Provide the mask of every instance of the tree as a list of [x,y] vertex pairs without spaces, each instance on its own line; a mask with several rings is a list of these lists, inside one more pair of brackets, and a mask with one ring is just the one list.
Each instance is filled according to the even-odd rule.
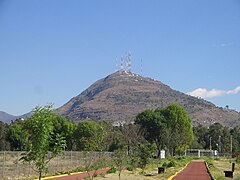
[[221,145],[222,147],[222,143],[221,140],[223,139],[221,139],[223,135],[223,126],[219,123],[214,123],[213,125],[209,126],[209,135],[207,136],[211,137],[211,141],[213,149],[215,149],[219,151],[220,152],[222,152]]
[[140,125],[145,131],[145,139],[149,141],[156,144],[158,149],[158,157],[160,154],[160,150],[164,148],[168,145],[168,131],[166,122],[165,118],[160,112],[147,109],[141,113],[137,115],[135,122],[135,123]]
[[146,166],[148,162],[149,163],[150,158],[154,156],[153,155],[156,151],[156,146],[155,144],[145,143],[141,143],[143,144],[139,144],[137,153],[137,155],[138,153],[140,164],[141,169],[142,167],[143,173]]
[[121,131],[121,127],[113,126],[112,125],[112,124],[105,122],[99,122],[100,125],[103,129],[103,139],[101,143],[98,148],[99,150],[104,151],[108,151],[113,152],[118,149],[121,148],[123,148],[124,145],[126,145],[125,139],[123,133]]
[[238,149],[240,142],[240,126],[237,126],[232,129],[231,130],[232,140],[233,154],[235,154],[240,150]]
[[192,147],[193,148],[210,149],[210,138],[211,138],[213,137],[209,137],[208,129],[202,125],[198,125],[198,126],[193,128],[194,135],[195,139],[194,140],[195,144],[193,146],[193,144],[191,145]]
[[131,150],[132,147],[137,146],[141,143],[147,142],[146,141],[146,139],[144,137],[144,131],[141,127],[140,125],[136,124],[125,124],[119,127],[119,128],[122,134],[122,145],[128,147],[128,154],[130,154]]
[[76,145],[74,139],[74,134],[76,130],[77,126],[76,124],[70,121],[64,117],[56,114],[54,114],[53,121],[53,133],[55,134],[59,134],[63,137],[65,137],[66,143],[66,150],[71,151],[76,149]]
[[113,160],[117,168],[118,172],[119,180],[121,177],[121,173],[124,166],[126,166],[127,162],[127,158],[126,149],[124,148],[119,148],[121,149],[116,149],[118,150],[114,151]]
[[165,118],[166,119],[167,129],[168,127],[170,133],[169,136],[169,147],[172,151],[172,154],[175,155],[176,149],[177,148],[183,147],[187,148],[188,144],[189,146],[193,140],[194,135],[193,137],[192,123],[191,119],[188,114],[186,110],[183,109],[180,105],[176,104],[172,104],[167,107],[159,111]]
[[77,150],[86,151],[94,151],[98,150],[103,139],[104,132],[103,131],[103,127],[101,126],[97,123],[93,121],[81,121],[78,125],[75,132],[75,138],[77,146]]
[[223,127],[222,131],[221,144],[221,152],[223,153],[227,153],[231,154],[231,136],[230,131],[228,127]]
[[8,124],[4,123],[5,122],[0,121],[0,151],[9,150],[10,146],[9,148],[9,143],[7,142],[6,135],[7,137],[6,133],[7,135]]
[[140,124],[146,131],[146,136],[145,134],[146,139],[156,143],[159,151],[163,148],[167,147],[172,153],[174,155],[176,151],[176,148],[181,149],[185,148],[190,145],[193,140],[193,135],[191,119],[186,111],[182,107],[177,104],[172,104],[165,108],[159,108],[154,111],[150,110],[146,110],[138,115],[136,118],[135,123]]
[[24,122],[20,120],[18,120],[14,122],[10,124],[10,125],[7,132],[7,140],[8,140],[10,144],[11,150],[17,150],[21,151],[26,150],[26,146],[27,140],[29,136],[28,132],[27,131],[24,127]]
[[42,178],[43,173],[46,173],[48,169],[47,166],[48,162],[62,152],[66,146],[66,143],[64,139],[59,133],[55,134],[54,133],[54,125],[53,127],[54,117],[55,117],[52,113],[52,105],[48,105],[44,107],[37,107],[34,109],[34,113],[31,118],[25,121],[25,125],[26,129],[30,135],[28,138],[28,142],[26,149],[27,149],[26,153],[23,154],[22,160],[33,164],[36,169],[35,169],[39,174],[39,180]]

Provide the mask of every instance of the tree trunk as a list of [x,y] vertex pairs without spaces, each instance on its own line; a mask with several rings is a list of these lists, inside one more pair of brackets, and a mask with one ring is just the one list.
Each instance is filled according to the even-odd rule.
[[39,174],[39,180],[43,179],[42,178],[42,171],[40,171]]
[[160,146],[158,149],[157,158],[158,160],[160,158],[161,150]]

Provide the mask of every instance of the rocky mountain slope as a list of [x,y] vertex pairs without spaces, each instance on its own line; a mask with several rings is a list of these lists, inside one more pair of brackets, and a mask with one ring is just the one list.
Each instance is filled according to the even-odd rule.
[[207,101],[193,97],[172,89],[168,86],[158,81],[127,72],[117,72],[104,78],[99,80],[92,85],[79,95],[73,98],[64,105],[56,110],[56,112],[66,117],[75,122],[77,122],[83,119],[102,120],[106,120],[115,124],[133,121],[137,114],[148,108],[154,109],[158,107],[165,107],[172,103],[178,103],[187,110],[191,117],[194,125],[201,124],[208,126],[216,122],[220,122],[224,125],[233,127],[240,124],[240,114],[237,112],[232,110],[220,108]]
[[0,112],[0,121],[4,122],[9,124],[11,121],[15,121],[17,119],[22,118],[26,118],[31,116],[32,114],[32,112],[24,114],[24,115],[17,116],[11,115],[5,112],[1,111]]
[[10,120],[15,120],[16,118],[16,116],[14,116],[2,111],[0,111],[0,121],[7,123],[10,123],[12,121]]

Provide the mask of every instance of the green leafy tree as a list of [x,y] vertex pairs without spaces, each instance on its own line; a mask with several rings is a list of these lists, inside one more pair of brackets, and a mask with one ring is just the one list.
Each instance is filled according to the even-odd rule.
[[202,125],[197,125],[199,126],[193,127],[194,138],[194,142],[192,143],[195,143],[191,145],[191,148],[195,148],[208,149],[210,148],[210,139],[209,135],[208,128]]
[[172,104],[165,108],[159,108],[154,111],[150,110],[146,110],[138,115],[136,118],[135,123],[140,124],[146,131],[146,136],[145,134],[146,139],[156,143],[159,151],[163,148],[171,149],[172,154],[175,154],[177,148],[181,149],[190,145],[193,140],[193,135],[192,124],[191,119],[186,111],[182,107],[177,104]]
[[217,150],[221,152],[222,152],[222,142],[223,130],[223,126],[219,123],[214,123],[213,125],[209,126],[209,135],[207,136],[211,137],[212,148]]
[[172,151],[172,154],[175,155],[176,149],[180,147],[186,147],[192,143],[194,136],[193,137],[192,123],[191,119],[188,114],[186,110],[183,109],[180,105],[176,104],[172,104],[162,110],[158,111],[165,117],[166,121],[167,127],[168,128],[170,133],[169,136],[169,147]]
[[101,142],[103,141],[104,134],[103,127],[99,124],[93,121],[81,121],[78,125],[75,132],[75,138],[77,146],[77,150],[86,151],[94,151],[99,150]]
[[7,150],[11,149],[10,148],[10,146],[7,140],[7,134],[8,124],[4,123],[5,122],[0,121],[0,151]]
[[48,162],[62,152],[66,146],[66,143],[64,137],[62,137],[59,133],[55,134],[54,133],[54,128],[53,124],[55,116],[52,113],[52,105],[48,105],[44,107],[37,107],[34,109],[34,113],[31,118],[25,121],[25,127],[28,132],[30,136],[28,138],[27,151],[23,155],[22,160],[33,164],[36,169],[35,169],[39,174],[39,180],[42,178],[43,173],[46,173],[48,169],[47,166]]
[[164,148],[168,145],[168,138],[169,131],[167,128],[167,124],[164,116],[159,111],[153,111],[148,109],[137,115],[135,122],[135,123],[140,125],[145,131],[144,133],[146,140],[156,144],[159,152],[158,155],[159,156],[160,154],[160,150]]
[[149,162],[150,158],[152,158],[154,154],[155,153],[157,148],[155,144],[145,143],[141,143],[143,144],[139,144],[138,150],[137,153],[139,157],[139,162],[140,160],[139,164],[143,171],[144,172],[146,166]]
[[230,130],[232,137],[232,144],[233,150],[232,148],[233,152],[233,155],[236,155],[239,149],[238,148],[240,144],[240,126],[237,126]]
[[29,138],[29,133],[27,131],[24,127],[23,121],[19,120],[10,124],[10,125],[7,132],[7,140],[8,140],[10,144],[11,150],[17,150],[21,151],[26,150],[27,142],[28,136]]
[[56,114],[54,114],[53,117],[53,130],[54,134],[58,134],[65,138],[66,142],[66,149],[64,149],[69,151],[73,150],[76,150],[76,145],[74,139],[74,134],[76,130],[77,126],[76,124],[70,121],[64,117]]
[[230,155],[231,151],[231,146],[230,148],[231,144],[231,136],[230,131],[228,127],[223,127],[222,131],[221,144],[222,147],[221,148],[222,153],[227,153],[227,154],[229,153]]
[[126,143],[124,139],[124,136],[121,130],[121,127],[115,127],[111,124],[106,122],[99,122],[100,125],[103,129],[103,137],[102,141],[99,145],[98,149],[102,151],[108,151],[113,152],[118,149],[123,147]]

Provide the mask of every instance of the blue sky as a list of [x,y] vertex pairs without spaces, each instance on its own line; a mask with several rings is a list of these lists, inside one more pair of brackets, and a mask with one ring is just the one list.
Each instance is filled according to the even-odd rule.
[[[219,106],[228,106],[233,109],[240,110],[240,78],[240,0],[123,0],[119,1],[105,0],[20,0],[0,0],[0,111],[4,111],[15,115],[19,115],[30,111],[37,105],[44,105],[49,102],[54,103],[56,108],[62,105],[75,96],[79,94],[95,81],[108,75],[115,71],[115,65],[123,54],[130,51],[132,56],[132,66],[133,72],[159,80],[177,90],[197,96],[201,96]],[[141,58],[143,69],[141,73]]]

